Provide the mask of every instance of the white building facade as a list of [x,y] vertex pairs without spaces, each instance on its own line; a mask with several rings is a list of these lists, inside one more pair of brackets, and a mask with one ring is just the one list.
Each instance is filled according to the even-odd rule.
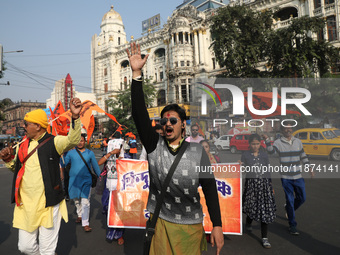
[[[151,79],[157,90],[157,98],[156,107],[171,103],[187,104],[191,98],[191,87],[195,79],[205,79],[214,77],[223,70],[215,60],[214,54],[210,48],[211,40],[208,18],[215,13],[215,9],[228,4],[246,4],[259,11],[266,9],[277,9],[280,18],[274,22],[275,28],[288,26],[293,18],[305,16],[323,16],[327,21],[327,28],[318,35],[314,35],[315,39],[318,36],[330,41],[334,46],[339,47],[339,0],[316,0],[312,1],[302,0],[276,0],[234,1],[230,2],[225,0],[184,0],[182,4],[174,11],[160,30],[156,31],[151,31],[142,37],[135,40],[131,38],[130,42],[127,41],[121,16],[113,8],[103,16],[101,24],[101,31],[99,35],[93,35],[91,43],[91,64],[92,92],[96,94],[97,103],[101,108],[110,111],[106,104],[106,100],[114,98],[116,93],[127,88],[127,84],[131,82],[132,75],[126,51],[131,41],[140,44],[142,55],[149,54],[149,58],[143,70],[144,77]],[[108,120],[105,115],[98,115],[99,126]]]
[[242,1],[238,1],[239,5],[243,3],[248,5],[256,10],[261,11],[266,9],[270,9],[277,10],[278,19],[274,21],[274,27],[277,28],[288,27],[292,19],[301,17],[305,16],[314,17],[322,17],[326,22],[326,27],[319,33],[312,36],[316,39],[323,39],[330,42],[335,47],[340,47],[340,43],[339,38],[340,35],[339,30],[339,22],[340,0],[258,0]]
[[[144,36],[135,40],[132,36],[131,40],[141,45],[142,55],[150,54],[146,65],[143,70],[144,77],[151,79],[154,83],[158,93],[156,106],[160,106],[170,103],[189,103],[191,96],[191,87],[194,79],[202,77],[203,78],[213,76],[221,70],[216,62],[213,53],[209,48],[211,40],[207,18],[215,8],[209,8],[203,13],[189,3],[197,1],[188,1],[180,8],[175,10],[161,29],[157,31],[151,32]],[[126,39],[123,22],[120,15],[111,6],[111,10],[104,15],[102,21],[100,34],[92,36],[91,52],[92,92],[96,94],[97,104],[103,109],[110,111],[106,105],[106,100],[114,98],[115,94],[120,90],[124,90],[131,81],[132,77],[132,73],[130,68],[126,50],[130,43]],[[107,121],[107,117],[98,115],[99,124]],[[200,1],[203,2],[219,2],[218,8],[224,4],[219,1]]]

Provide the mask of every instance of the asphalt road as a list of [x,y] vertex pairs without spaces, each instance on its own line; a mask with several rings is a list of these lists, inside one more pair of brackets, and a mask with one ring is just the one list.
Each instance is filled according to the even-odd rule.
[[[252,235],[245,233],[241,236],[231,235],[225,236],[225,244],[221,254],[300,254],[340,254],[340,173],[319,172],[314,179],[309,178],[308,174],[304,174],[306,183],[307,201],[296,213],[300,236],[293,236],[288,233],[288,225],[284,215],[283,205],[285,201],[280,179],[273,177],[273,184],[277,208],[277,217],[275,222],[269,225],[269,231],[268,235],[272,248],[267,250],[261,247],[260,228],[259,223],[254,222]],[[57,250],[58,255],[74,255],[121,254],[134,255],[142,254],[143,241],[143,230],[126,229],[124,236],[126,244],[119,246],[117,242],[109,243],[105,242],[106,220],[101,211],[100,196],[93,193],[91,199],[91,226],[94,230],[90,233],[85,233],[80,225],[75,224],[76,217],[74,204],[68,201],[69,220],[67,224],[62,222]],[[20,254],[17,248],[18,231],[12,228],[12,217],[14,205],[10,204],[10,193],[13,174],[2,166],[0,161],[0,254]],[[235,162],[241,158],[241,154],[231,154],[226,150],[219,153],[223,162]],[[340,162],[337,162],[314,158],[311,162],[321,166],[339,166]],[[215,254],[215,249],[210,247],[208,251],[202,254]],[[278,158],[271,158],[271,164],[278,164]],[[98,150],[94,152],[99,157],[102,153]]]

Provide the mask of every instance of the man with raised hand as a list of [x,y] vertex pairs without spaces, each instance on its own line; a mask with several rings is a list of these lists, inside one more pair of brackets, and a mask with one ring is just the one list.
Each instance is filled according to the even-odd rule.
[[[202,223],[203,219],[203,214],[200,202],[200,198],[197,188],[201,185],[205,196],[208,209],[213,225],[213,229],[211,233],[211,240],[212,246],[216,245],[217,249],[216,254],[219,254],[224,243],[219,202],[214,176],[209,173],[196,172],[196,166],[210,166],[210,160],[200,144],[191,144],[186,149],[174,173],[166,191],[152,241],[149,254],[201,254],[201,250],[206,249],[206,240]],[[155,210],[157,198],[165,178],[174,160],[180,149],[186,142],[183,136],[183,131],[186,125],[186,115],[184,110],[176,104],[167,105],[162,111],[160,123],[163,127],[164,136],[160,136],[152,127],[145,104],[142,83],[142,69],[147,60],[148,54],[142,59],[139,45],[131,43],[131,51],[127,50],[133,77],[131,88],[132,114],[139,134],[148,156],[150,180],[149,196],[147,207],[152,216]]]
[[77,98],[73,98],[70,102],[70,110],[72,114],[72,121],[70,130],[67,136],[54,136],[47,133],[48,121],[46,113],[41,109],[35,110],[27,113],[24,118],[24,122],[26,133],[26,138],[16,149],[16,154],[14,158],[12,156],[13,149],[8,147],[0,151],[0,158],[6,162],[6,166],[14,172],[11,201],[16,203],[14,211],[13,227],[19,229],[18,248],[23,253],[31,255],[55,255],[55,251],[57,246],[60,226],[62,217],[67,223],[68,219],[68,214],[61,181],[59,164],[60,160],[60,155],[73,148],[79,143],[81,136],[81,123],[79,117],[82,106],[81,101]]

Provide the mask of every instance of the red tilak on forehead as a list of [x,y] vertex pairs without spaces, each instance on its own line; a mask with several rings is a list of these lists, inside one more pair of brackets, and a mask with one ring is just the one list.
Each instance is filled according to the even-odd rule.
[[170,117],[170,114],[168,112],[167,117]]

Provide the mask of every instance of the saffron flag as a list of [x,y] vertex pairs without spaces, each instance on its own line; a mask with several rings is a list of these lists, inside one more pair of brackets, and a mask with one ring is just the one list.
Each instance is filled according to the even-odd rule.
[[55,108],[53,112],[56,117],[57,117],[65,112],[64,108],[60,100],[59,101]]
[[62,135],[67,136],[68,131],[67,120],[66,118],[61,119],[57,117],[51,109],[50,107],[51,112],[52,124],[52,135],[56,136],[57,135]]
[[[111,192],[109,204],[108,223],[108,227],[121,228],[145,228],[146,221],[149,217],[150,213],[146,209],[149,190],[149,178],[148,165],[147,161],[133,160],[122,159],[116,161],[117,165],[118,179],[117,190]],[[237,162],[233,164],[217,164],[212,166],[215,172],[215,176],[221,211],[223,231],[224,234],[234,234],[238,235],[242,234],[241,189],[242,184],[239,165]],[[206,232],[210,233],[212,229],[212,225],[206,205],[203,193],[199,188],[204,217],[203,225]]]
[[196,126],[197,125],[199,129],[198,128],[198,133],[202,135],[202,137],[205,137],[204,133],[199,124],[196,122]]
[[87,133],[87,143],[89,144],[91,137],[93,133],[95,126],[95,122],[93,114],[90,119],[90,123],[87,130],[86,129]]
[[115,132],[120,132],[118,133],[122,134],[123,127],[121,124],[116,130]]
[[[90,120],[92,115],[92,111],[96,111],[100,113],[104,113],[105,114],[114,121],[120,126],[120,125],[114,116],[108,113],[107,113],[94,103],[88,100],[87,100],[82,103],[82,105],[83,107],[80,113],[80,118],[83,125],[85,129],[89,129],[88,128],[90,124]],[[62,117],[66,117],[70,122],[72,118],[72,116],[70,110],[68,110],[68,111],[60,115]]]

